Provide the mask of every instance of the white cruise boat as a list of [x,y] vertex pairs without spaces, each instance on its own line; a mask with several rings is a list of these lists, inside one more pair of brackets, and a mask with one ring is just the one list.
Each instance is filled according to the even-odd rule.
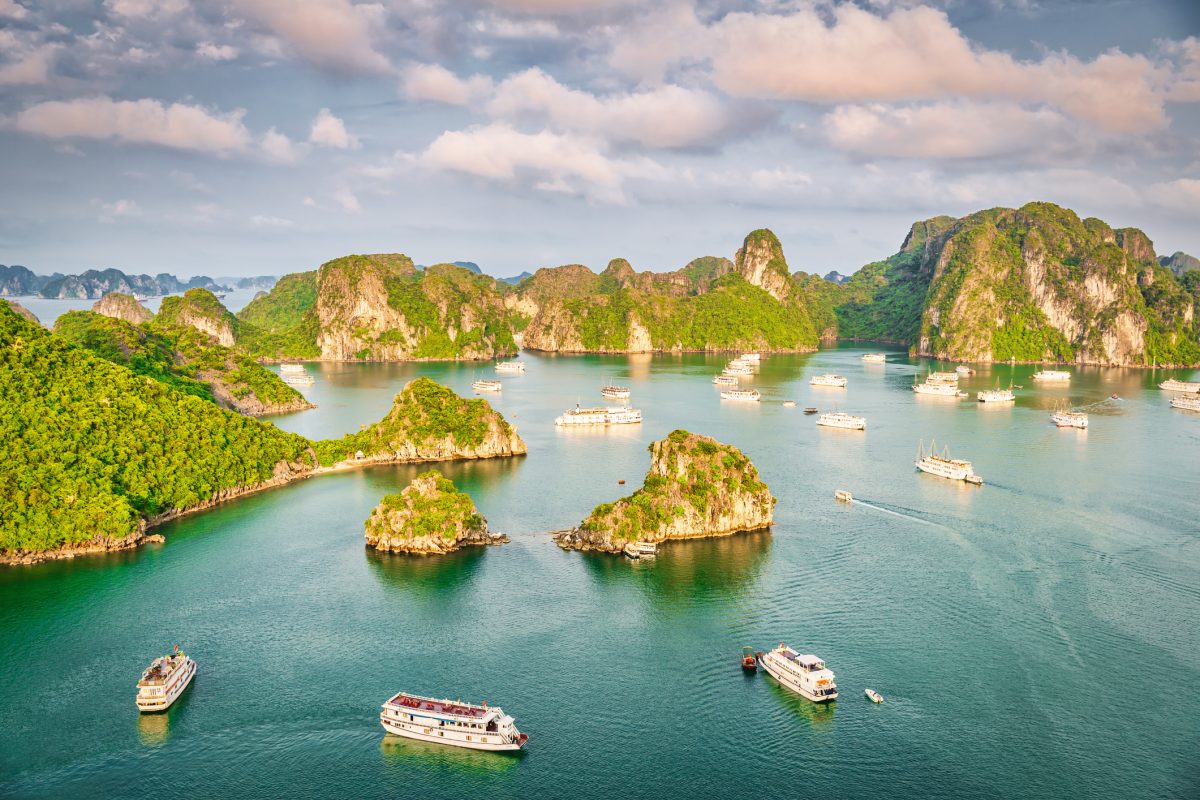
[[1200,382],[1196,382],[1182,381],[1174,379],[1169,379],[1159,384],[1159,388],[1166,391],[1190,393],[1200,393]]
[[821,426],[857,430],[865,430],[866,424],[866,420],[864,417],[856,416],[842,412],[833,412],[820,415],[817,421],[817,425]]
[[767,672],[785,687],[814,702],[828,702],[836,699],[838,695],[834,672],[826,668],[824,661],[814,655],[800,653],[781,642],[778,647],[763,655],[758,661]]
[[731,389],[719,392],[721,399],[726,400],[757,402],[761,400],[761,395],[759,391],[755,389]]
[[607,384],[601,388],[601,394],[605,399],[625,400],[629,399],[631,395],[631,390],[627,387],[619,386]]
[[280,370],[281,374],[301,374],[305,373],[305,369],[303,365],[298,363],[280,363]]
[[505,714],[501,708],[426,697],[401,692],[383,704],[380,719],[382,725],[388,733],[423,741],[478,750],[503,751],[520,750],[528,740],[528,736],[517,729],[513,718]]
[[1055,382],[1062,382],[1071,380],[1071,374],[1069,371],[1055,370],[1043,370],[1033,374],[1032,379],[1036,381]]
[[472,389],[477,392],[498,392],[502,391],[503,386],[501,381],[497,380],[477,380],[472,383]]
[[526,368],[525,362],[515,361],[506,361],[504,362],[498,362],[494,367],[497,372],[517,373],[523,373]]
[[648,559],[657,557],[657,544],[653,542],[639,541],[629,541],[623,546],[623,551],[626,556],[633,559]]
[[956,374],[962,376],[967,376],[975,374],[976,370],[966,365],[958,365],[955,369]]
[[575,408],[567,411],[554,420],[557,426],[603,426],[623,424],[635,424],[643,422],[640,410],[627,407],[581,408],[578,404]]
[[815,386],[825,386],[842,388],[847,386],[848,381],[845,377],[835,374],[828,373],[823,375],[813,376],[810,380],[810,385]]
[[1088,428],[1088,415],[1082,412],[1072,411],[1063,409],[1053,412],[1051,418],[1058,427],[1072,427],[1082,429]]
[[759,364],[761,361],[760,353],[754,352],[752,353],[744,353],[739,356],[737,360],[752,364]]
[[868,353],[861,357],[862,361],[870,363],[886,363],[886,353]]
[[716,385],[721,386],[738,386],[739,381],[737,376],[727,375],[722,374],[715,377],[712,382]]
[[926,383],[935,384],[945,384],[957,386],[960,377],[957,371],[951,372],[930,372],[927,376]]
[[982,485],[983,479],[974,473],[971,462],[959,459],[951,459],[945,449],[941,455],[934,454],[934,445],[931,441],[931,448],[929,452],[925,452],[922,444],[919,449],[918,457],[914,464],[919,470],[936,476],[952,480],[958,480],[977,485]]
[[753,375],[753,370],[747,365],[730,362],[723,371],[723,374],[729,376],[749,376]]
[[281,375],[281,380],[286,384],[293,386],[310,386],[314,384],[314,378],[306,373],[301,374],[287,374]]
[[1182,410],[1189,411],[1200,412],[1200,397],[1175,396],[1171,398],[1170,403],[1171,407]]
[[982,403],[1011,402],[1015,401],[1015,393],[1010,389],[995,389],[981,391],[977,393],[977,400]]
[[913,385],[913,391],[919,394],[952,397],[968,397],[967,393],[959,390],[956,383],[933,383],[927,382]]
[[136,704],[139,711],[145,713],[166,711],[188,686],[196,673],[196,663],[176,646],[174,653],[154,659],[150,666],[145,670],[137,684]]

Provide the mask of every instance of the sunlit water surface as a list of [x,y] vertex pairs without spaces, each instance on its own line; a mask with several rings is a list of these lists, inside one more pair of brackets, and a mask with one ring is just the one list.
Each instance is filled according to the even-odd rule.
[[[0,571],[0,795],[15,797],[359,797],[464,798],[804,796],[1195,798],[1200,795],[1200,415],[1171,410],[1156,382],[1180,373],[1078,368],[1069,387],[1034,386],[1031,367],[994,366],[963,382],[967,390],[1022,384],[1017,404],[999,407],[913,395],[908,386],[928,366],[893,352],[887,366],[863,364],[859,347],[770,358],[754,382],[765,396],[758,405],[722,403],[710,381],[722,357],[524,357],[530,368],[490,399],[518,428],[530,447],[527,458],[441,465],[511,544],[436,558],[377,555],[364,549],[362,522],[383,494],[396,491],[426,466],[385,467],[318,477],[163,526],[167,544],[104,557]],[[648,465],[647,444],[678,427],[712,435],[748,453],[779,500],[772,532],[667,545],[654,564],[561,551],[546,536],[637,486]],[[276,425],[311,436],[338,436],[381,417],[405,381],[426,374],[464,393],[488,365],[325,365],[309,365],[317,409],[275,419]],[[518,757],[425,746],[383,735],[378,704],[400,689],[502,705],[531,739]],[[832,706],[816,706],[737,666],[742,645],[765,649],[781,641],[826,658],[844,693]],[[200,664],[194,685],[168,714],[138,717],[133,684],[148,661],[177,642]],[[630,385],[646,424],[603,432],[557,430],[552,417],[578,401],[592,405],[606,379]],[[912,463],[919,439],[932,437],[973,462],[987,484],[977,489],[918,474]],[[804,405],[865,414],[866,433],[818,429]],[[1090,408],[1090,430],[1056,430],[1048,415],[1062,401]],[[846,390],[809,388],[808,377],[829,370],[849,377]],[[865,701],[864,686],[886,695],[882,707]],[[835,488],[854,492],[850,507],[833,501]]]

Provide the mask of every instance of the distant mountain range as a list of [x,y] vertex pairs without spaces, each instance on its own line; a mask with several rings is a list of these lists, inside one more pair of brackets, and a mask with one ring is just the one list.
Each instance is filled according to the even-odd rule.
[[203,288],[212,291],[226,291],[232,289],[270,289],[278,279],[274,276],[232,277],[211,278],[207,276],[197,276],[184,280],[166,273],[155,275],[129,275],[117,269],[89,270],[77,275],[54,274],[47,276],[36,274],[23,265],[0,266],[0,296],[10,297],[35,295],[51,299],[98,299],[112,291],[141,296],[158,296],[181,293],[191,288]]

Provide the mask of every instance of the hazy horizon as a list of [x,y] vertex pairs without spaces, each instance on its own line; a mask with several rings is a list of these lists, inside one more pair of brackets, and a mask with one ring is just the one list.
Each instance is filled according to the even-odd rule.
[[113,267],[128,273],[245,276],[303,271],[348,253],[403,252],[422,264],[467,259],[497,278],[573,262],[601,271],[611,258],[626,257],[637,270],[671,271],[704,254],[732,257],[747,232],[768,226],[781,238],[792,271],[848,273],[897,251],[913,221],[1044,200],[1150,235],[1159,254],[1200,253],[1200,8],[1189,0],[1011,0],[724,2],[673,0],[646,8],[629,0],[463,0],[456,2],[314,0],[297,7],[275,0],[109,0],[93,5],[66,0],[0,0],[0,181],[0,264],[21,264],[42,275]]

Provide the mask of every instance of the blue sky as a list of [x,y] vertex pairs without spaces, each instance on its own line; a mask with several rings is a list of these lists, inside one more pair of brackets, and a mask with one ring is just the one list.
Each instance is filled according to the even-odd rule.
[[626,257],[639,269],[675,269],[697,255],[732,255],[749,229],[767,226],[780,234],[792,269],[849,271],[895,251],[913,220],[1044,199],[1151,234],[1160,253],[1200,250],[1200,3],[1121,0],[950,0],[933,4],[892,0],[743,2],[591,0],[375,0],[199,0],[0,0],[0,262],[50,272],[114,266],[130,271],[230,275],[291,272],[352,252],[405,252],[421,263],[470,259],[497,276],[572,262],[601,269],[611,257]]

